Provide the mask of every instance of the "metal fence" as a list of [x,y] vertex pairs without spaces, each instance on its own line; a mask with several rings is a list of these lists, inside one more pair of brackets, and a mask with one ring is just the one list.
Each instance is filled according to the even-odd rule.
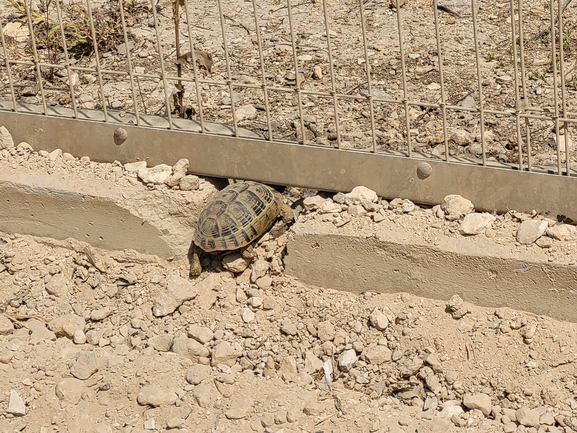
[[[387,196],[404,196],[423,203],[433,203],[449,191],[471,196],[479,209],[504,211],[512,207],[577,215],[572,172],[575,156],[572,135],[577,119],[577,2],[547,0],[495,2],[472,0],[332,0],[173,1],[169,0],[1,0],[0,123],[11,125],[13,135],[40,148],[62,147],[97,160],[147,159],[150,163],[167,162],[189,155],[192,170],[200,174],[246,178],[331,190],[343,189],[362,183]],[[520,176],[531,172],[541,176]]]

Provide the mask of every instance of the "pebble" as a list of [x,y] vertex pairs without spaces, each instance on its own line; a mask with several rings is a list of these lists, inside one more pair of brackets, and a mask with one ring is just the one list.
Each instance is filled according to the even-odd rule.
[[200,179],[198,176],[192,175],[185,175],[180,179],[179,184],[179,189],[183,191],[191,191],[198,190],[200,187]]
[[139,161],[135,162],[129,163],[124,164],[124,170],[128,172],[129,173],[137,173],[140,169],[144,169],[148,166],[147,165],[146,161]]
[[167,282],[165,289],[160,291],[159,295],[154,300],[152,309],[154,316],[161,317],[173,313],[184,302],[192,299],[197,296],[198,290],[190,281],[181,277],[178,273],[174,273]]
[[172,346],[172,351],[177,354],[188,358],[194,361],[198,361],[199,358],[208,358],[210,355],[210,351],[204,345],[193,339],[183,335],[174,339]]
[[137,173],[138,178],[140,178],[143,183],[148,184],[155,184],[159,185],[164,183],[172,174],[172,167],[166,164],[161,164],[150,168],[140,168]]
[[357,186],[349,193],[345,194],[346,198],[352,201],[358,201],[367,200],[371,202],[378,202],[378,197],[375,191],[369,189],[369,188],[362,186]]
[[45,290],[50,294],[59,297],[63,297],[68,294],[67,281],[66,277],[63,274],[59,273],[52,276],[45,284]]
[[460,196],[461,195],[452,194],[444,197],[444,198],[440,206],[444,213],[446,219],[450,221],[457,220],[469,213],[473,212],[474,208],[473,203],[469,200]]
[[225,413],[226,418],[231,419],[242,419],[246,417],[251,414],[254,405],[254,401],[251,397],[244,395],[233,398],[230,403],[229,409]]
[[8,130],[5,126],[0,126],[0,149],[10,149],[14,147],[14,142],[12,137]]
[[63,153],[61,149],[56,149],[51,152],[49,152],[48,157],[50,161],[55,161],[60,158],[61,158]]
[[374,309],[369,318],[369,320],[372,326],[377,329],[381,331],[385,330],[388,326],[389,325],[389,321],[387,317],[378,309]]
[[74,334],[77,330],[84,330],[85,323],[85,319],[81,317],[74,314],[68,314],[54,319],[48,323],[48,328],[56,334],[56,336],[65,336],[72,339]]
[[0,315],[0,335],[4,335],[12,333],[14,330],[14,326],[11,320],[6,317],[5,315],[1,314]]
[[577,232],[575,227],[567,224],[559,224],[548,228],[546,231],[547,236],[560,241],[570,241],[576,238],[575,237]]
[[180,184],[180,180],[185,176],[188,169],[190,165],[189,160],[185,158],[180,158],[182,159],[178,160],[172,168],[172,173],[164,182],[167,186],[172,187],[176,186]]
[[171,348],[173,344],[173,338],[170,334],[164,333],[162,334],[156,335],[148,339],[148,345],[156,350],[160,352],[168,352]]
[[536,410],[528,408],[524,406],[516,410],[515,414],[517,422],[521,425],[528,427],[533,427],[538,425],[540,421],[540,413]]
[[370,364],[379,365],[385,362],[391,361],[392,357],[392,352],[387,346],[379,345],[373,343],[364,348],[361,354],[362,358],[367,360]]
[[251,268],[252,270],[250,278],[251,283],[254,283],[258,279],[265,276],[269,269],[270,265],[268,261],[261,259],[255,260],[252,264]]
[[[303,206],[305,210],[310,211],[314,211],[318,209],[325,203],[325,199],[317,195],[316,196],[308,197],[304,198],[303,202]],[[339,210],[340,212],[340,208],[339,206]]]
[[481,411],[487,417],[491,412],[492,405],[490,396],[484,393],[477,393],[475,394],[465,394],[463,397],[463,405],[469,409],[477,409]]
[[262,290],[268,290],[272,285],[272,279],[270,276],[266,275],[262,277],[261,277],[256,280],[256,285]]
[[356,353],[354,349],[350,349],[343,351],[339,357],[338,362],[339,367],[342,371],[347,372],[352,368],[357,361],[357,357]]
[[228,254],[222,258],[222,266],[227,270],[236,274],[244,272],[250,264],[251,260],[242,256],[240,252],[234,252],[236,253]]
[[79,329],[78,329],[74,332],[73,337],[73,342],[76,344],[82,344],[86,343],[87,339],[86,335],[83,330]]
[[288,335],[292,336],[297,335],[298,331],[297,326],[288,319],[284,319],[281,323],[280,327],[281,331]]
[[257,110],[254,105],[250,104],[246,104],[248,105],[243,105],[241,106],[237,109],[235,111],[236,121],[240,121],[248,119],[254,119],[257,115]]
[[241,316],[242,320],[246,323],[250,323],[251,322],[255,319],[255,314],[253,311],[248,308],[243,308],[241,311]]
[[214,337],[214,333],[210,328],[202,326],[195,324],[188,326],[187,332],[188,336],[194,339],[203,344],[210,342]]
[[79,351],[76,356],[76,361],[69,370],[71,374],[78,379],[85,380],[87,379],[98,370],[95,353],[91,351]]
[[100,308],[102,309],[93,310],[90,315],[90,319],[93,321],[101,321],[108,317],[113,313],[112,309],[108,308]]
[[193,385],[197,385],[210,376],[212,370],[210,366],[199,364],[195,364],[187,370],[185,378],[187,382]]
[[458,145],[463,146],[470,144],[472,140],[471,139],[470,134],[466,131],[458,129],[458,130],[453,131],[450,135],[450,140],[451,140]]
[[457,320],[461,318],[469,312],[468,308],[466,307],[462,298],[458,295],[453,295],[446,304],[447,308],[451,313],[452,317]]
[[62,400],[75,405],[79,402],[85,389],[85,385],[81,380],[74,378],[63,378],[56,384],[55,391],[56,396]]
[[329,321],[325,321],[323,322],[319,322],[317,326],[317,336],[322,342],[331,341],[335,338],[335,329],[333,324]]
[[482,233],[484,233],[486,229],[490,228],[492,223],[495,221],[496,217],[488,213],[470,213],[465,216],[459,228],[459,232],[464,235],[476,235]]
[[259,308],[263,305],[264,299],[258,296],[251,296],[247,301],[248,304],[254,308]]
[[9,400],[8,405],[6,412],[18,416],[22,416],[26,415],[27,409],[25,404],[23,400],[20,396],[16,390],[10,390]]
[[329,214],[336,213],[340,213],[342,209],[340,204],[333,202],[335,201],[325,200],[319,208],[319,213],[324,214],[331,213]]
[[516,236],[516,240],[521,244],[528,245],[533,243],[543,235],[547,229],[548,225],[547,221],[531,219],[527,219],[521,223],[518,229]]
[[178,397],[175,390],[171,389],[163,388],[157,385],[148,385],[141,388],[137,396],[137,400],[139,404],[143,405],[147,405],[155,407],[173,405],[176,401]]
[[240,354],[235,348],[226,341],[222,341],[214,347],[212,354],[212,365],[214,366],[220,364],[231,366],[235,364],[237,359]]

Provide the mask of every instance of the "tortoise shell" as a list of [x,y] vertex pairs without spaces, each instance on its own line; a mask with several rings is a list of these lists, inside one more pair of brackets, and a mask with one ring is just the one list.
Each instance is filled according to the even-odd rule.
[[247,181],[243,181],[232,184],[215,194],[206,205],[199,217],[194,237],[194,243],[203,250],[207,252],[228,251],[243,248],[259,237],[271,227],[280,214],[283,203],[282,195],[272,188],[260,183]]

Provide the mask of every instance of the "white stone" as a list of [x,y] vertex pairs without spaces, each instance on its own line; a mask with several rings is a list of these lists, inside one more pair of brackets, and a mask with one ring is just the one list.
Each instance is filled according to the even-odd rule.
[[528,408],[524,406],[519,408],[515,413],[518,424],[528,427],[533,427],[539,424],[540,418],[540,413],[536,410]]
[[148,166],[146,161],[138,161],[136,162],[128,163],[124,164],[124,168],[126,172],[133,173],[137,173],[140,169],[144,169]]
[[200,179],[198,176],[192,175],[185,175],[185,176],[181,178],[179,184],[179,188],[184,191],[187,191],[198,190],[200,186]]
[[382,330],[386,329],[389,324],[388,318],[378,309],[374,309],[369,318],[371,325],[377,329],[382,331]]
[[547,236],[562,241],[569,241],[575,238],[576,234],[576,228],[568,224],[559,224],[548,228],[546,232]]
[[479,409],[486,417],[490,414],[492,406],[490,396],[481,392],[476,394],[465,394],[463,397],[463,405],[470,409]]
[[183,158],[178,161],[175,164],[172,168],[173,174],[168,177],[165,181],[165,184],[172,187],[179,185],[180,181],[185,175],[190,165],[188,159]]
[[516,236],[517,241],[522,244],[528,245],[533,243],[543,235],[547,229],[548,225],[548,221],[541,220],[527,219],[521,223],[518,229]]
[[319,208],[319,213],[337,213],[341,212],[342,209],[340,204],[334,202],[329,200],[325,200]]
[[190,325],[187,331],[188,336],[198,341],[203,344],[207,343],[213,339],[214,335],[213,331],[210,328],[194,324]]
[[85,323],[85,319],[83,317],[77,316],[74,314],[68,314],[54,319],[48,323],[48,328],[52,331],[58,336],[65,336],[69,338],[73,338],[74,334],[77,330],[84,330]]
[[3,149],[10,149],[14,147],[14,142],[12,137],[6,127],[2,126],[0,126],[0,150]]
[[453,194],[444,197],[443,201],[440,205],[445,214],[445,218],[448,220],[456,220],[467,214],[471,213],[474,208],[473,203],[469,200],[464,198],[459,195]]
[[249,264],[250,264],[251,260],[242,256],[240,252],[229,254],[223,257],[222,262],[222,266],[227,270],[234,273],[241,273],[248,268]]
[[81,380],[74,378],[63,378],[56,384],[55,389],[55,393],[57,397],[71,404],[77,404],[80,400],[85,389],[85,385]]
[[184,301],[192,299],[197,296],[198,292],[197,288],[188,280],[183,278],[176,271],[168,280],[166,288],[160,292],[153,302],[153,306],[152,310],[155,317],[161,317],[173,313]]
[[239,107],[235,112],[236,119],[237,121],[241,121],[247,119],[254,119],[257,115],[257,110],[253,105],[249,104],[248,105],[244,105]]
[[140,168],[137,173],[138,177],[146,184],[163,184],[168,178],[172,173],[172,167],[165,164],[161,164],[151,168]]
[[464,217],[462,222],[459,228],[459,232],[464,235],[476,235],[482,233],[491,226],[492,222],[495,221],[496,217],[488,213],[470,213]]
[[306,211],[313,211],[318,209],[325,203],[325,199],[324,199],[318,195],[310,197],[306,197],[303,201],[303,205]]
[[10,393],[8,405],[7,412],[17,416],[21,416],[26,415],[27,409],[25,404],[23,400],[18,393],[14,390],[10,390]]
[[251,322],[255,319],[255,314],[253,311],[248,308],[243,308],[241,311],[241,316],[242,320],[246,323],[250,323]]
[[341,370],[347,372],[352,368],[357,361],[357,357],[356,353],[354,349],[349,349],[341,353],[338,360],[338,365]]
[[215,347],[212,354],[212,366],[222,364],[231,366],[235,364],[238,357],[240,355],[238,351],[226,341],[222,341],[217,345]]
[[361,201],[364,200],[368,200],[372,202],[378,202],[378,197],[375,191],[369,189],[363,186],[356,186],[351,192],[345,195],[350,199],[354,201],[355,200]]

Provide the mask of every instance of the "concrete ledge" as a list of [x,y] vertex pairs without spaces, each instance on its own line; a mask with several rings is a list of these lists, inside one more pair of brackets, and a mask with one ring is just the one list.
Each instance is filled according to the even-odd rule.
[[307,284],[328,288],[357,292],[369,291],[383,293],[406,292],[431,299],[447,300],[454,294],[460,295],[465,301],[487,307],[508,307],[577,323],[577,266],[551,264],[541,260],[535,260],[535,253],[530,260],[527,253],[512,251],[511,246],[499,245],[490,239],[475,239],[459,237],[441,239],[438,245],[428,245],[418,236],[409,232],[385,230],[376,231],[373,236],[351,233],[351,230],[338,230],[331,224],[312,224],[308,223],[293,225],[289,238],[285,260],[285,272]]
[[0,176],[0,231],[61,239],[74,238],[100,248],[111,250],[123,250],[128,249],[165,258],[186,255],[190,244],[198,211],[207,192],[169,193],[167,191],[149,190],[142,184],[131,185],[127,180],[125,185],[118,185],[117,181],[101,179],[80,180],[81,176],[63,176],[39,173],[3,172]]

